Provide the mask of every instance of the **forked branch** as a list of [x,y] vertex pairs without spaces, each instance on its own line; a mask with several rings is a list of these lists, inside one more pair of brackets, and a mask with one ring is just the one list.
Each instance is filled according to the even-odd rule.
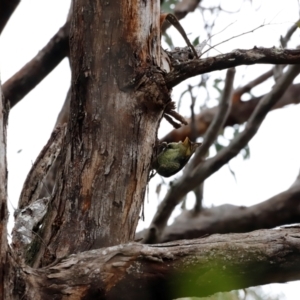
[[263,64],[300,64],[300,49],[293,50],[273,48],[259,48],[255,47],[249,50],[238,49],[226,54],[219,55],[214,57],[209,57],[205,59],[196,59],[183,62],[173,66],[174,70],[167,74],[165,79],[168,87],[172,88],[188,78],[213,71],[226,69],[242,65]]
[[175,206],[181,201],[182,197],[215,172],[239,153],[247,144],[256,133],[266,115],[279,100],[293,80],[300,73],[300,65],[293,65],[295,66],[290,66],[288,70],[280,80],[276,83],[271,92],[264,97],[257,106],[248,121],[244,131],[236,136],[227,147],[218,152],[216,156],[207,160],[203,163],[198,165],[192,172],[187,172],[177,181],[172,186],[159,206],[150,226],[149,231],[145,239],[146,243],[159,241],[160,238],[170,216]]

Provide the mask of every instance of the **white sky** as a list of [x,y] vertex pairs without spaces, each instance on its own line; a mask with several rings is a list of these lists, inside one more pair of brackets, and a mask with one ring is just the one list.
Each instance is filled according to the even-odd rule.
[[[251,159],[244,161],[240,156],[229,162],[236,175],[236,182],[226,166],[208,179],[205,183],[204,205],[208,206],[228,203],[248,206],[265,200],[289,187],[297,176],[300,166],[300,142],[299,138],[300,118],[300,106],[292,106],[270,113],[257,134],[250,143]],[[9,175],[8,190],[10,203],[16,208],[22,186],[28,172],[37,155],[47,141],[55,123],[56,118],[64,100],[70,83],[70,73],[67,60],[64,60],[49,76],[12,109],[9,120],[8,133],[8,161]],[[12,17],[0,38],[0,67],[2,84],[32,58],[42,48],[64,23],[68,12],[70,0],[23,0]],[[210,43],[214,45],[233,36],[253,29],[262,24],[269,24],[253,32],[216,47],[219,52],[225,53],[238,48],[247,49],[257,46],[269,47],[278,46],[279,36],[285,34],[287,30],[299,17],[299,4],[297,0],[274,1],[275,0],[256,1],[252,0],[244,3],[239,14],[220,15],[222,22],[217,21],[214,33],[219,32],[232,23],[226,30],[214,37]],[[237,68],[235,88],[242,85],[271,67],[261,65],[259,66],[241,67]],[[158,203],[154,194],[155,187],[161,181],[157,175],[151,182],[149,201],[145,205],[146,220],[138,226],[143,228],[148,226]],[[192,40],[202,31],[203,25],[202,18],[199,12],[195,12],[192,17],[187,18],[181,22]],[[282,285],[269,285],[265,291],[276,294],[284,291],[287,300],[299,299],[294,289],[299,283],[295,282]],[[189,97],[184,97],[181,106],[181,112],[188,117],[190,102]],[[254,90],[255,95],[265,94],[274,82],[270,81],[267,84]],[[178,99],[187,82],[173,89],[173,99]],[[173,28],[168,32],[175,36],[176,46],[186,46]],[[238,10],[236,4],[243,1],[225,1],[227,5],[226,10]],[[172,128],[164,122],[158,135],[161,137]],[[295,47],[300,36],[297,31],[288,47]],[[199,107],[205,95],[200,93],[195,107]],[[206,0],[202,2],[204,7],[220,1]],[[213,72],[212,76],[224,78],[224,72]],[[188,206],[193,206],[193,197],[189,197]],[[195,78],[190,81],[195,84],[199,80]],[[211,97],[218,96],[212,91]],[[230,129],[225,133],[230,137]],[[219,53],[212,51],[211,56]],[[177,209],[174,216],[181,211]],[[167,190],[163,188],[161,195]]]

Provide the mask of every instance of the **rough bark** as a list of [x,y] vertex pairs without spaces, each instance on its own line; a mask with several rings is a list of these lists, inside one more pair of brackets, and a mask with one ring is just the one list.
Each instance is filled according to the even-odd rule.
[[[273,48],[259,48],[255,47],[249,50],[239,49],[233,51],[229,53],[203,59],[183,61],[176,64],[172,63],[174,70],[167,74],[166,78],[167,86],[171,88],[177,85],[181,82],[191,77],[209,72],[235,67],[241,65],[264,64],[300,64],[300,50],[298,49],[293,50]],[[171,60],[174,55],[170,51]],[[176,55],[175,61],[179,59]]]
[[57,265],[35,270],[29,267],[24,267],[22,275],[28,283],[23,291],[28,299],[42,300],[53,299],[92,299],[119,300],[146,299],[165,300],[191,296],[205,296],[217,292],[276,282],[283,282],[300,279],[300,231],[299,227],[274,230],[262,230],[244,234],[214,235],[200,239],[178,241],[174,243],[152,245],[144,245],[133,243],[79,253],[62,260]]
[[123,243],[133,239],[143,200],[151,163],[153,148],[155,144],[158,125],[166,106],[170,101],[169,92],[165,85],[161,71],[157,68],[160,64],[160,34],[157,1],[140,2],[142,3],[118,1],[102,8],[99,2],[78,0],[74,2],[73,19],[71,29],[70,55],[72,75],[71,116],[68,123],[67,133],[63,143],[60,161],[62,162],[56,178],[56,187],[42,227],[39,233],[44,242],[40,242],[38,238],[31,245],[27,261],[34,266],[45,265],[69,254],[86,250]]

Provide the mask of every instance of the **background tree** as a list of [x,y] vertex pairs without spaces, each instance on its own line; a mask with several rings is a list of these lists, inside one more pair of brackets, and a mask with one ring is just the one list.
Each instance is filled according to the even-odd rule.
[[[299,279],[299,231],[298,227],[276,230],[263,230],[245,234],[203,235],[214,233],[244,232],[298,222],[299,179],[286,191],[254,207],[224,207],[207,210],[203,209],[201,202],[204,181],[245,148],[270,110],[292,103],[298,103],[298,84],[290,85],[299,72],[300,51],[274,48],[254,48],[250,50],[237,50],[211,58],[195,58],[189,48],[165,52],[160,46],[159,8],[157,2],[137,3],[103,3],[92,1],[74,0],[67,22],[35,58],[2,85],[3,97],[1,112],[1,207],[1,263],[0,292],[4,299],[16,298],[41,299],[53,298],[92,299],[170,299],[183,296],[202,296],[221,291],[274,282]],[[26,180],[20,197],[11,248],[7,244],[6,171],[6,121],[10,105],[11,109],[67,55],[71,58],[72,84],[64,106],[51,137],[34,164]],[[202,146],[179,179],[170,188],[160,205],[148,230],[140,235],[145,243],[175,241],[168,244],[148,245],[133,242],[137,224],[141,212],[153,154],[157,143],[157,129],[163,116],[173,125],[185,120],[174,108],[170,95],[171,88],[190,77],[229,67],[218,107],[204,110],[197,116],[193,110],[189,124],[164,136],[163,141],[179,141],[188,135],[192,140],[204,134]],[[256,63],[293,65],[284,72],[276,66],[276,82],[272,90],[262,97],[255,97],[246,102],[241,100],[241,96],[272,75],[274,71],[264,74],[240,89],[233,91],[234,67]],[[215,155],[206,159],[207,152],[213,143],[220,148],[220,144],[215,142],[222,127],[247,122],[244,130],[238,128],[233,139]],[[166,227],[167,222],[176,205],[192,190],[197,194],[197,204],[192,211],[184,211],[172,226]],[[197,7],[198,1],[192,4],[184,1],[175,6],[174,13],[180,18]],[[13,10],[4,0],[0,18],[3,29]],[[294,25],[282,40],[287,42],[298,26]],[[165,2],[165,8],[171,8],[174,3]],[[182,238],[201,238],[192,240],[176,241]],[[203,57],[201,50],[206,43],[196,48]],[[193,86],[187,90],[193,96]]]

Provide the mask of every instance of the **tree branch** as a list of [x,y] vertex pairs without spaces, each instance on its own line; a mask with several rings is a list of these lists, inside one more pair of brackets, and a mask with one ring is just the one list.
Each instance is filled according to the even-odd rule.
[[5,99],[10,102],[10,107],[14,106],[52,71],[68,54],[69,50],[69,21],[67,21],[65,25],[59,29],[59,30],[42,50],[29,62],[14,75],[4,83],[2,88]]
[[[259,229],[266,229],[289,224],[300,223],[300,213],[298,209],[299,205],[300,189],[300,183],[299,178],[292,187],[285,191],[263,202],[249,207],[241,206],[237,206],[226,204],[208,209],[204,209],[199,213],[195,213],[192,209],[191,211],[183,210],[181,214],[174,220],[173,224],[166,228],[160,242],[172,241],[182,239],[189,239],[198,238],[207,234],[236,232],[234,233],[248,232]],[[137,233],[137,238],[143,237],[143,232]]]
[[290,29],[289,29],[284,37],[281,36],[280,39],[281,46],[282,48],[286,48],[288,42],[299,26],[299,24],[300,20],[299,20],[292,25]]
[[[166,75],[165,79],[168,87],[172,88],[181,82],[191,77],[205,73],[235,67],[241,65],[264,64],[300,64],[300,49],[293,50],[273,48],[260,48],[254,47],[253,49],[247,50],[238,49],[229,53],[203,59],[195,59],[180,63],[173,64],[174,69]],[[169,55],[172,56],[172,51]]]
[[203,143],[200,148],[196,152],[193,161],[193,163],[189,164],[185,172],[190,172],[195,166],[201,162],[209,149],[218,136],[220,131],[223,127],[225,123],[228,116],[230,110],[231,104],[233,85],[235,73],[235,68],[230,68],[232,69],[228,69],[226,76],[224,89],[222,95],[218,109],[218,111],[208,129],[203,139]]
[[151,246],[133,243],[79,253],[72,255],[53,266],[35,270],[29,267],[23,269],[23,276],[27,278],[26,295],[28,299],[48,299],[54,295],[58,298],[62,295],[68,295],[68,299],[116,299],[125,300],[129,299],[164,300],[190,296],[205,296],[220,291],[225,291],[276,282],[283,282],[300,279],[300,231],[299,227],[274,230],[262,230],[244,234],[214,235],[200,239],[179,241],[175,243],[160,244]]
[[1,1],[0,2],[0,34],[1,34],[11,16],[20,2],[20,0],[3,0]]
[[276,104],[287,88],[291,84],[293,80],[300,72],[300,65],[293,65],[295,66],[290,66],[288,70],[280,80],[276,83],[271,92],[263,97],[255,109],[248,121],[244,131],[237,135],[237,137],[231,141],[229,145],[218,152],[216,156],[207,160],[203,163],[198,165],[192,172],[186,173],[173,184],[163,200],[160,204],[149,228],[149,231],[145,238],[145,243],[153,243],[159,240],[170,216],[175,206],[181,201],[182,197],[211,175],[222,167],[226,163],[236,156],[242,148],[244,148],[251,139],[256,133],[269,110]]
[[18,205],[18,209],[22,209],[38,199],[39,199],[41,191],[44,185],[44,180],[51,169],[57,158],[60,154],[62,145],[62,142],[66,132],[66,126],[61,126],[63,127],[58,127],[53,131],[49,140],[40,153],[27,176],[23,186]]
[[253,80],[249,82],[242,87],[239,88],[234,91],[234,100],[237,101],[241,100],[241,96],[246,93],[250,92],[253,88],[262,83],[268,79],[273,75],[273,67],[272,69],[262,74]]
[[[247,101],[240,101],[241,94],[238,88],[234,93],[233,98],[233,102],[227,119],[223,127],[232,126],[236,124],[242,124],[247,121],[254,110],[260,101],[265,95],[258,97],[253,98]],[[196,129],[197,137],[202,136],[210,125],[218,111],[218,106],[216,106],[202,111],[201,113],[195,116]],[[290,104],[300,104],[300,84],[294,84],[289,87],[281,98],[271,109],[278,109]],[[192,133],[190,125],[183,126],[176,130],[172,130],[164,137],[160,140],[168,143],[173,142],[179,142],[187,136],[190,138],[192,137]],[[265,74],[270,73],[270,77],[272,74],[272,69]],[[248,88],[248,83],[245,87],[245,89]],[[241,88],[243,91],[244,87]],[[188,122],[190,124],[189,119]]]
[[[184,0],[182,1],[181,1],[176,4],[174,9],[173,12],[177,19],[180,20],[186,17],[187,14],[194,11],[198,6],[201,1],[202,0]],[[170,26],[170,24],[166,23],[164,23],[162,27],[162,31],[165,32]]]

